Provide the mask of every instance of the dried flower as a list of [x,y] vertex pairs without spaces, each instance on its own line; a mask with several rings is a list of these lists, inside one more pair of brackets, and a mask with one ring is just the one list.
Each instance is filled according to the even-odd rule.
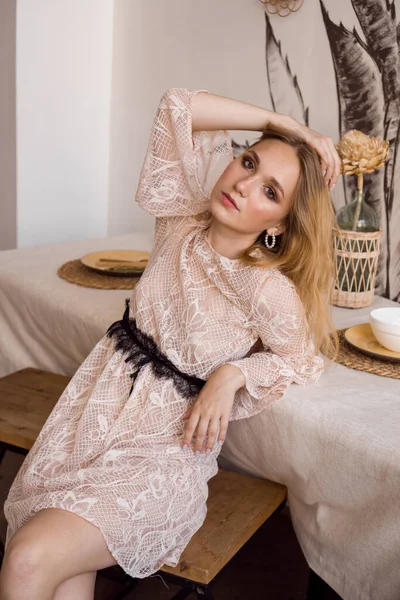
[[365,173],[372,173],[374,170],[382,168],[388,157],[389,149],[389,143],[377,137],[371,137],[357,130],[349,130],[342,138],[336,147],[342,162],[341,169],[341,173],[348,175],[353,174],[359,175]]

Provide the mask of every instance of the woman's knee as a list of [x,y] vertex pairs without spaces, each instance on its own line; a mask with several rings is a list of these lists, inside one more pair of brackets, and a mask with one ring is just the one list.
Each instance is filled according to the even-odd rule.
[[25,577],[32,577],[34,581],[50,582],[57,585],[70,578],[85,572],[94,571],[114,565],[116,562],[110,553],[99,529],[81,517],[64,510],[51,508],[36,513],[28,522],[17,531],[9,543],[5,560],[5,566],[8,572],[23,572]]
[[64,581],[65,577],[63,572],[66,565],[60,565],[59,557],[60,546],[56,536],[43,523],[44,527],[40,528],[36,526],[36,518],[32,518],[16,532],[10,540],[6,550],[3,562],[3,568],[7,577],[23,582],[28,582],[33,585],[47,583],[53,586],[57,586]]
[[46,557],[45,548],[41,545],[40,540],[30,538],[26,536],[15,534],[8,545],[4,558],[2,568],[10,577],[20,580],[25,580],[38,579],[46,576]]

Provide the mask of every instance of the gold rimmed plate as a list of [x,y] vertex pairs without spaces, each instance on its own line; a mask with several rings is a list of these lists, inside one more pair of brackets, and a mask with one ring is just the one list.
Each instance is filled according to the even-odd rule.
[[354,326],[346,330],[344,336],[349,345],[369,356],[383,360],[394,362],[400,362],[400,352],[395,352],[385,348],[380,344],[373,334],[372,329],[369,323],[365,323],[360,325]]
[[117,275],[128,276],[141,275],[146,267],[150,253],[145,251],[131,250],[105,250],[90,253],[83,256],[80,260],[83,265],[95,271],[110,275]]

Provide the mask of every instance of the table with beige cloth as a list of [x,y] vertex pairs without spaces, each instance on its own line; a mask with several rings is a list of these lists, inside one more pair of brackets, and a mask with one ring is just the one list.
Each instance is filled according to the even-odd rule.
[[[231,422],[220,460],[220,465],[284,483],[289,488],[289,501],[294,527],[310,567],[346,600],[400,600],[400,381],[352,370],[333,362],[314,387],[291,386],[285,396],[263,412],[252,418]],[[151,250],[153,235],[144,233],[0,252],[0,376],[31,366],[71,376],[113,321],[120,319],[130,290],[101,290],[82,287],[68,283],[57,276],[57,269],[61,264],[94,250],[131,248]],[[367,321],[370,309],[395,304],[383,298],[375,298],[374,305],[365,309],[333,309],[336,326],[342,328]]]
[[138,233],[108,238],[55,244],[39,247],[4,251],[0,252],[0,377],[22,368],[33,366],[61,374],[72,376],[75,371],[106,331],[110,324],[121,318],[124,311],[124,300],[130,296],[130,290],[107,290],[88,288],[72,284],[57,276],[57,270],[65,262],[79,258],[89,252],[106,249],[137,249],[151,251],[154,236],[150,233]]

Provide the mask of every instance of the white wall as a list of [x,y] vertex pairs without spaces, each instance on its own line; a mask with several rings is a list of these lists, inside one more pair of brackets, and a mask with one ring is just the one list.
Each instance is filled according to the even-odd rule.
[[[256,0],[203,0],[197,3],[184,0],[172,0],[156,3],[145,0],[118,0],[115,5],[110,168],[109,219],[109,235],[150,228],[153,220],[134,204],[134,196],[152,122],[160,98],[167,87],[184,87],[202,89],[269,107],[269,97],[265,69],[264,48],[265,44],[264,13],[262,5]],[[243,133],[236,138],[245,138]]]
[[[153,221],[134,204],[134,195],[151,125],[159,99],[167,87],[177,86],[201,89],[271,108],[265,62],[265,22],[263,5],[257,0],[203,0],[199,2],[176,0],[155,3],[144,0],[118,0],[115,6],[113,68],[109,204],[108,217],[108,233],[115,234],[148,228]],[[319,0],[307,0],[299,11],[286,18],[272,17],[275,34],[281,43],[284,56],[289,55],[292,74],[297,76],[305,103],[309,108],[310,126],[338,141],[338,110],[335,78],[329,45],[322,19]],[[324,0],[334,20],[345,19],[345,25],[350,29],[358,23],[349,0]],[[336,205],[344,203],[343,189],[339,184],[334,191]],[[256,135],[234,132],[234,140],[254,139]]]
[[[264,7],[258,0],[204,0],[197,2],[185,0],[152,1],[144,0],[19,0],[17,20],[18,224],[18,242],[20,246],[152,229],[153,220],[134,203],[134,196],[153,118],[161,95],[170,86],[204,89],[267,107],[271,107],[265,64],[265,30]],[[330,49],[322,21],[319,0],[307,0],[298,12],[286,18],[273,16],[274,33],[281,42],[283,54],[289,56],[292,73],[296,75],[310,114],[310,126],[338,140],[337,96]],[[350,0],[324,0],[332,18],[351,29],[357,22]],[[334,191],[337,206],[343,203],[343,190],[339,184]],[[250,136],[235,132],[235,140],[241,141]]]
[[16,244],[16,114],[15,64],[16,60],[15,51],[16,41],[15,37],[16,23],[16,0],[0,0],[0,7],[0,250],[15,248]]
[[19,0],[17,8],[17,177],[18,199],[17,205],[18,247],[104,235],[107,231],[107,217],[112,48],[113,0]]
[[17,21],[18,221],[18,245],[22,246],[151,229],[154,222],[134,202],[134,196],[152,122],[158,102],[165,89],[174,86],[202,88],[266,105],[269,100],[265,75],[263,6],[256,0],[204,0],[200,3],[177,0],[156,3],[145,0],[41,0],[19,0]]

